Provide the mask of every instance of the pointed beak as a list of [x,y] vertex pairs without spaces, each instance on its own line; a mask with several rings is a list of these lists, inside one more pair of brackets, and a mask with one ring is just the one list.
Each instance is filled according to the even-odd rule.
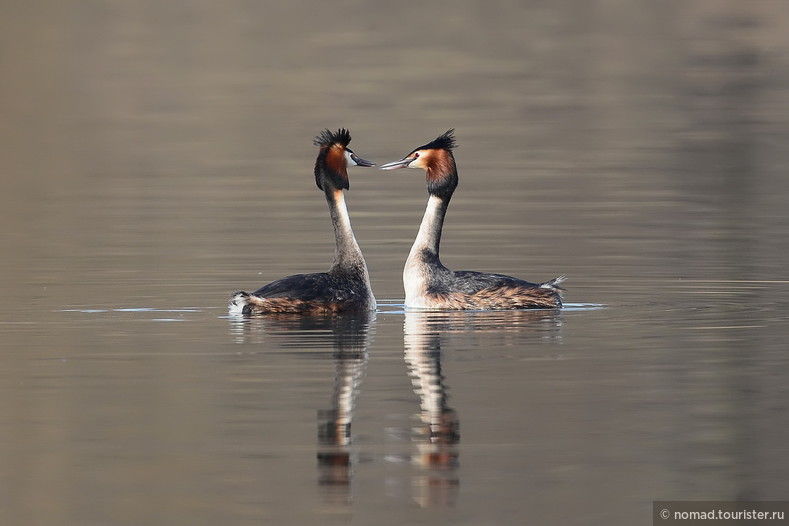
[[392,170],[401,168],[405,168],[415,159],[411,158],[405,158],[398,161],[395,161],[381,165],[378,169],[385,170]]
[[370,167],[375,166],[375,163],[374,163],[370,161],[354,155],[352,158],[355,162],[357,166],[366,167]]

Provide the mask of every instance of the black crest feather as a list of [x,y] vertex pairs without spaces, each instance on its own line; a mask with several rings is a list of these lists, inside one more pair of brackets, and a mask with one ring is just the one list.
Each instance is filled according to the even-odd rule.
[[345,128],[341,128],[336,131],[338,132],[333,132],[328,129],[323,130],[319,135],[314,138],[314,146],[325,147],[330,146],[333,144],[339,144],[344,147],[347,147],[351,140],[350,132]]
[[424,145],[414,149],[412,152],[414,151],[432,149],[444,149],[450,151],[457,147],[454,134],[454,128],[451,128],[443,134],[432,141]]

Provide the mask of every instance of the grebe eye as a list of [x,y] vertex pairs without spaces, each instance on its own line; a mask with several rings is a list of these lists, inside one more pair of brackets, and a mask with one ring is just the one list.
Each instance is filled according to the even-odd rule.
[[414,154],[414,159],[418,158],[420,154],[417,152],[415,153]]

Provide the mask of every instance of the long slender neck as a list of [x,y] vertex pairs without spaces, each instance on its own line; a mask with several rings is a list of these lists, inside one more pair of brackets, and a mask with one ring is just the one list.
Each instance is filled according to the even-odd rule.
[[409,255],[409,261],[413,258],[422,258],[426,257],[433,258],[438,262],[441,236],[445,216],[449,202],[449,197],[441,197],[430,194],[426,209],[416,238]]
[[458,182],[456,166],[451,151],[447,150],[438,150],[430,155],[426,172],[426,179],[429,197],[425,213],[422,220],[417,237],[408,256],[410,261],[420,260],[429,263],[436,263],[440,265],[439,254],[439,248],[444,219],[450,201]]
[[367,270],[363,255],[354,235],[344,197],[343,191],[338,189],[330,188],[325,192],[330,211],[331,218],[334,229],[336,244],[332,269],[353,267],[362,269],[366,275]]

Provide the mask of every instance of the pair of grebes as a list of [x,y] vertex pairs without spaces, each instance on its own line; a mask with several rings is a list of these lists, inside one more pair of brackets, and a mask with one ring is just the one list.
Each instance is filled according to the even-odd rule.
[[[450,129],[434,140],[413,150],[402,159],[382,165],[380,169],[418,168],[425,171],[429,197],[426,210],[404,268],[403,278],[406,308],[442,310],[486,310],[559,308],[562,304],[560,283],[564,280],[564,276],[539,284],[504,275],[471,271],[452,271],[442,264],[439,257],[439,247],[444,219],[451,197],[459,182],[453,150],[456,146],[454,130]],[[230,314],[255,315],[270,313],[333,314],[375,310],[376,302],[371,286],[366,262],[352,230],[343,191],[349,189],[348,166],[371,167],[375,164],[358,156],[348,147],[352,139],[346,128],[333,133],[327,129],[315,138],[314,144],[320,148],[314,170],[317,187],[325,193],[335,233],[336,245],[333,262],[328,272],[293,275],[268,284],[251,293],[240,291],[234,294],[229,304]]]

